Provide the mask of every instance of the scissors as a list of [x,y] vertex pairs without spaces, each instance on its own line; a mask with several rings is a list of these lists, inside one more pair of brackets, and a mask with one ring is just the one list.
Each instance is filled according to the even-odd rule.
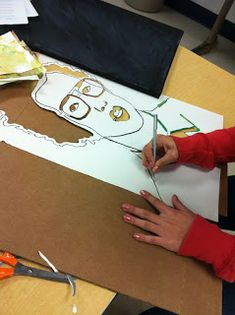
[[[0,279],[3,279],[11,276],[20,275],[34,277],[40,278],[48,280],[56,281],[65,283],[69,283],[69,281],[67,275],[61,273],[57,273],[43,270],[31,267],[26,266],[19,262],[17,260],[13,255],[7,252],[4,253],[4,254],[0,256],[0,262],[2,262],[8,265],[13,267],[11,268],[5,268],[1,267],[0,270]],[[74,282],[74,281],[71,276],[69,276],[71,281]]]

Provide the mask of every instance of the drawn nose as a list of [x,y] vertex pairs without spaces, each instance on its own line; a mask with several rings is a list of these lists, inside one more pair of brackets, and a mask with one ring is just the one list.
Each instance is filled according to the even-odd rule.
[[105,108],[108,104],[108,102],[106,101],[104,101],[102,106],[100,108],[94,107],[97,111],[102,112],[106,109]]

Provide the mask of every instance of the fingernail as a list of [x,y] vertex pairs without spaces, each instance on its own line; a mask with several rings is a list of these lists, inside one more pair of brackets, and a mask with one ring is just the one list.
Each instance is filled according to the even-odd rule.
[[152,170],[154,173],[158,171],[159,170],[159,166],[154,166],[154,168]]
[[124,215],[123,217],[125,221],[130,221],[131,219],[132,218],[128,215]]
[[135,234],[134,233],[133,238],[139,240],[140,239],[140,235],[139,234]]
[[130,205],[128,204],[123,204],[122,207],[124,209],[129,209],[130,207]]
[[146,192],[143,190],[141,190],[140,193],[141,194],[139,195],[146,196]]

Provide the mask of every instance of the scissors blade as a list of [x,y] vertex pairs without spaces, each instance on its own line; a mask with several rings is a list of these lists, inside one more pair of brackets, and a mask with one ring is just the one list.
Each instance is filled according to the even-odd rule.
[[65,283],[69,283],[67,276],[67,275],[61,273],[57,273],[43,270],[31,267],[26,266],[18,262],[15,267],[14,270],[14,275],[23,275],[33,277],[35,277],[48,280],[56,281]]

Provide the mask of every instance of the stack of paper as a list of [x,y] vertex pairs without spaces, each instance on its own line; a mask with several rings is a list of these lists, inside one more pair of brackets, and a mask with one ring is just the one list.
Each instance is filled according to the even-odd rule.
[[39,61],[37,57],[27,46],[24,42],[20,42],[17,36],[12,32],[8,32],[0,37],[0,85],[23,80],[37,80],[42,76],[45,71],[44,67],[42,65]]
[[39,16],[37,12],[30,1],[31,0],[0,0],[0,25],[9,25],[24,24],[28,24],[28,17],[34,17]]

